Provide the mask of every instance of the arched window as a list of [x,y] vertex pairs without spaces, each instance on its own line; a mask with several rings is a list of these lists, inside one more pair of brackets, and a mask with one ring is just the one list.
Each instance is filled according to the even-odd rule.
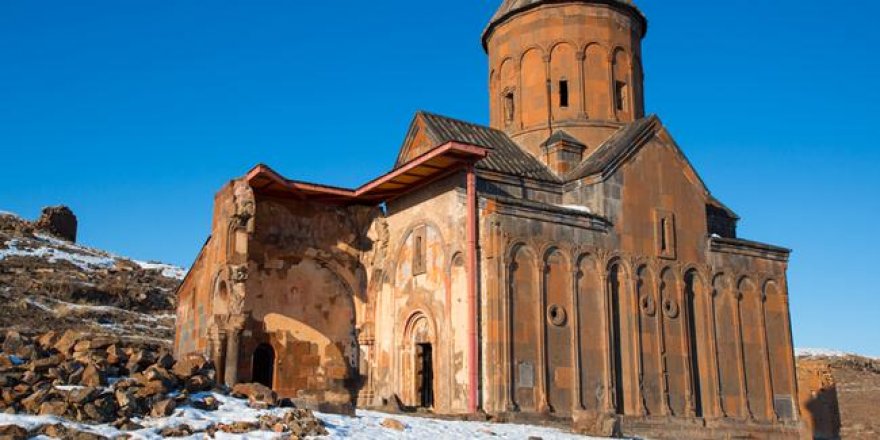
[[509,125],[513,123],[515,114],[515,97],[513,91],[507,91],[504,95],[504,112],[505,124]]

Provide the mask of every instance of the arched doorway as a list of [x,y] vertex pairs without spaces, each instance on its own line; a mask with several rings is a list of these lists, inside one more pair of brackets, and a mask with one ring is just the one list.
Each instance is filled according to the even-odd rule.
[[404,335],[406,347],[404,351],[403,367],[404,383],[409,383],[409,389],[404,392],[405,399],[410,406],[428,409],[433,408],[435,401],[435,354],[434,333],[427,317],[420,312],[416,312],[408,321]]
[[253,378],[253,382],[262,384],[272,389],[274,382],[275,350],[268,344],[260,344],[255,350],[253,356],[252,374]]

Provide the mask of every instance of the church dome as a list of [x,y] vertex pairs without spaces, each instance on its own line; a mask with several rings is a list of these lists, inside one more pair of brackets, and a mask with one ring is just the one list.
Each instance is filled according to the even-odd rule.
[[632,0],[504,0],[499,8],[490,20],[482,36],[482,40],[484,48],[487,46],[487,42],[496,26],[503,22],[512,16],[543,5],[550,4],[575,3],[605,4],[627,8],[635,13],[643,24],[643,29],[647,29],[647,19]]

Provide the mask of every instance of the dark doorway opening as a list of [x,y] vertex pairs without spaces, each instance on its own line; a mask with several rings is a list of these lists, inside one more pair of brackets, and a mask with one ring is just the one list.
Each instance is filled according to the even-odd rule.
[[692,374],[692,387],[694,395],[694,401],[695,417],[703,417],[702,398],[702,394],[700,381],[701,373],[699,362],[699,358],[696,323],[696,314],[695,299],[696,295],[694,286],[695,280],[693,273],[688,273],[685,277],[686,290],[685,295],[687,303],[687,312],[688,316],[687,323],[687,327],[689,339],[690,363]]
[[624,389],[622,333],[623,329],[621,318],[621,313],[623,309],[620,288],[619,271],[619,267],[615,265],[609,269],[608,286],[610,292],[612,308],[612,341],[613,345],[612,350],[612,354],[614,362],[614,405],[617,414],[624,414],[625,410]]
[[253,382],[262,384],[270,388],[274,387],[273,386],[275,359],[275,353],[273,348],[268,344],[261,344],[254,350],[252,370]]
[[416,346],[416,382],[419,399],[419,403],[422,408],[431,408],[433,405],[434,394],[433,383],[434,374],[433,373],[433,352],[432,345],[424,343]]

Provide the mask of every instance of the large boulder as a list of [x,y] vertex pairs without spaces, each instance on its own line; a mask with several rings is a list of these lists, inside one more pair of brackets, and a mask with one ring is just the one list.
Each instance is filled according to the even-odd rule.
[[38,414],[44,416],[48,415],[53,416],[63,417],[67,413],[68,409],[68,405],[65,401],[61,400],[55,400],[43,402],[40,406]]
[[207,367],[209,363],[205,357],[199,354],[190,354],[179,360],[175,363],[172,372],[182,380],[184,380],[199,373]]
[[157,418],[170,416],[176,408],[176,403],[174,399],[167,399],[156,402],[152,407],[150,415]]
[[73,330],[67,330],[53,345],[55,349],[59,352],[64,355],[71,355],[73,348],[77,343],[83,337],[80,333]]
[[25,440],[29,438],[30,434],[28,430],[24,428],[17,425],[0,425],[0,439],[7,440]]
[[49,233],[57,237],[70,242],[76,242],[78,221],[76,217],[70,208],[63,206],[43,208],[40,218],[35,222],[34,227],[39,230]]
[[84,369],[82,376],[79,382],[80,385],[90,387],[99,387],[107,384],[107,380],[105,372],[100,369],[94,364],[89,363]]
[[26,340],[21,334],[16,331],[9,330],[6,334],[2,345],[0,345],[0,349],[8,355],[13,355],[19,352],[20,349],[26,344]]
[[272,390],[264,385],[257,383],[241,383],[234,385],[232,391],[232,396],[240,398],[247,398],[251,406],[276,406],[278,401],[277,394]]

